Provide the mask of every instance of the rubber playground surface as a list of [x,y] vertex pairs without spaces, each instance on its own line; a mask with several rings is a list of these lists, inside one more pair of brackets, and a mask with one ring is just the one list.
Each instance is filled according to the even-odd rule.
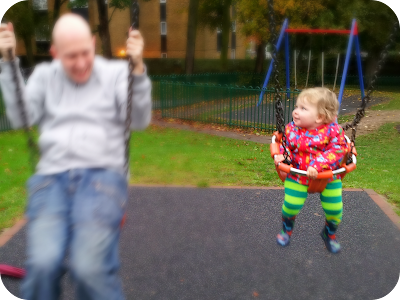
[[[121,273],[126,299],[340,299],[378,299],[388,294],[398,282],[400,270],[400,230],[364,191],[343,191],[344,218],[337,234],[343,251],[337,255],[330,254],[325,248],[319,235],[324,223],[324,215],[317,195],[310,195],[296,223],[291,244],[285,249],[276,244],[275,237],[281,228],[280,213],[284,191],[279,189],[199,188],[157,187],[132,187],[130,191],[130,201],[127,208],[127,221],[123,229],[121,241]],[[22,267],[24,262],[25,242],[25,227],[0,249],[0,262]],[[14,295],[19,296],[20,281],[3,277],[3,283]],[[64,299],[74,299],[72,283],[68,275],[63,278]]]

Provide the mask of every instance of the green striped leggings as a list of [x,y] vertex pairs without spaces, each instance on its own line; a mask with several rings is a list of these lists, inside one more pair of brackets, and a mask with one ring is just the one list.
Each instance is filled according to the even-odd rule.
[[[342,183],[340,179],[337,179],[327,184],[326,188],[320,195],[321,203],[324,210],[327,221],[333,221],[337,224],[341,223],[343,210],[342,195]],[[300,184],[292,179],[287,178],[284,183],[285,191],[285,198],[282,210],[283,217],[291,218],[295,217],[299,213],[303,206],[308,195],[307,190],[308,186]]]

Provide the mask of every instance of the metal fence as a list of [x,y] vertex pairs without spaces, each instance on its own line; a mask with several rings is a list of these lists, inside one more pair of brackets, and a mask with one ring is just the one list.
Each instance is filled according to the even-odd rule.
[[[244,87],[211,84],[172,82],[160,81],[160,105],[161,113],[163,118],[173,118],[234,126],[253,128],[261,130],[272,131],[275,129],[275,115],[274,90],[267,90],[261,104],[257,108],[257,104],[261,90],[260,88]],[[291,113],[294,107],[295,100],[299,92],[292,92],[282,92],[282,96],[285,102],[284,107],[284,116],[287,123],[291,121]]]

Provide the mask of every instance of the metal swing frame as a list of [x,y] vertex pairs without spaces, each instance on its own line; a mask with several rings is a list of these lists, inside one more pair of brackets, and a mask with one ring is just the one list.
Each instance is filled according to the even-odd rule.
[[[304,34],[334,34],[349,35],[349,41],[347,49],[345,62],[338,99],[340,106],[342,101],[351,55],[353,51],[353,47],[355,47],[355,52],[356,56],[359,80],[361,94],[361,98],[365,98],[365,91],[363,75],[359,41],[357,21],[353,18],[351,29],[349,30],[327,29],[299,29],[289,28],[289,20],[285,19],[282,25],[279,37],[275,47],[276,50],[275,57],[281,48],[283,42],[285,47],[286,90],[288,93],[290,90],[290,60],[289,37],[289,33]],[[272,58],[264,81],[261,93],[260,93],[258,105],[262,102],[266,90],[273,71],[274,62],[274,58]],[[307,81],[308,86],[308,79],[309,69],[308,68]],[[289,92],[286,98],[290,98]],[[309,53],[309,61],[311,56]],[[308,67],[310,67],[310,61]]]

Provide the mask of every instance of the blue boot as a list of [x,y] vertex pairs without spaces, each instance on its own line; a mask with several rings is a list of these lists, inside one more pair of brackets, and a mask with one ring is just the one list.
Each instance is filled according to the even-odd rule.
[[327,220],[324,228],[321,233],[321,236],[323,240],[328,251],[334,254],[340,253],[341,247],[339,243],[336,239],[335,233],[338,227],[337,223],[328,221]]
[[289,244],[290,240],[290,236],[286,233],[282,231],[282,232],[278,234],[276,239],[278,244],[282,246],[283,247],[287,246]]
[[289,244],[291,235],[292,233],[295,220],[296,217],[289,218],[284,216],[282,216],[283,227],[282,231],[278,234],[276,240],[279,245],[283,247],[287,246]]

